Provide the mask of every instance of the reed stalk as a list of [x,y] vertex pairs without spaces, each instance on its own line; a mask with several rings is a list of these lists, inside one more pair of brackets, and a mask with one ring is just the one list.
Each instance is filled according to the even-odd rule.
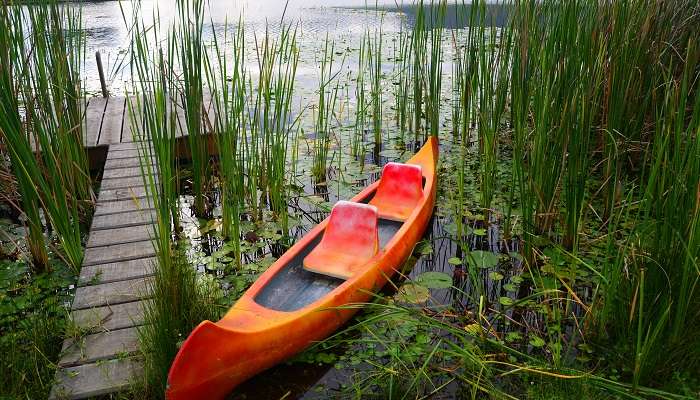
[[320,64],[320,71],[318,97],[318,101],[315,119],[315,129],[314,150],[312,174],[318,183],[326,181],[328,155],[332,130],[332,119],[334,115],[338,93],[339,83],[333,71],[333,67],[335,54],[335,43],[330,41],[327,35]]
[[[134,92],[128,102],[128,110],[134,137],[137,139],[141,169],[149,203],[156,211],[156,221],[152,234],[152,240],[156,255],[153,281],[149,288],[154,298],[145,306],[144,315],[146,323],[139,331],[142,352],[144,357],[144,371],[145,397],[163,398],[167,383],[167,374],[178,349],[178,344],[202,319],[218,319],[216,289],[206,285],[175,245],[178,216],[178,177],[176,143],[178,125],[175,95],[179,84],[172,68],[177,52],[171,51],[166,53],[160,48],[158,19],[155,27],[145,27],[142,21],[134,27],[131,38],[133,47],[130,61]],[[166,49],[173,49],[173,42],[178,36],[171,31],[167,36]],[[138,22],[140,9],[136,8],[134,18]]]
[[[221,48],[215,34],[214,44],[215,64],[206,56],[206,65],[207,79],[216,113],[214,119],[214,132],[218,149],[223,233],[234,246],[234,259],[239,268],[241,264],[241,233],[240,229],[241,215],[245,206],[243,162],[242,142],[246,140],[246,100],[245,41],[244,21],[240,20],[230,43],[226,35],[223,45],[233,49],[229,57]],[[229,68],[229,58],[231,63]]]
[[[60,6],[55,1],[44,5],[25,9],[12,5],[4,7],[1,16],[3,24],[2,41],[8,51],[2,58],[2,95],[5,99],[2,111],[2,132],[19,186],[23,204],[29,227],[28,242],[37,269],[45,269],[47,260],[39,209],[43,209],[46,221],[57,234],[61,247],[61,256],[76,269],[81,265],[83,254],[80,221],[81,212],[88,209],[93,197],[86,150],[83,145],[83,110],[84,101],[80,79],[84,41],[81,31],[81,13]],[[24,39],[25,27],[28,27],[28,39]]]
[[210,186],[211,169],[207,143],[208,143],[205,111],[206,107],[203,90],[205,82],[203,67],[205,47],[202,40],[204,5],[203,0],[178,0],[176,6],[178,14],[178,21],[177,28],[172,31],[174,36],[170,42],[176,44],[170,49],[177,52],[179,63],[172,65],[178,68],[180,77],[178,88],[180,103],[184,113],[184,122],[183,133],[187,135],[191,162],[193,190],[195,199],[194,207],[196,215],[203,216],[208,208],[205,200],[205,196]]

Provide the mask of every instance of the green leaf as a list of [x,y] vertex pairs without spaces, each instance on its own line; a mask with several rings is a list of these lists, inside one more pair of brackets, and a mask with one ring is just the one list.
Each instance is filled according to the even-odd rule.
[[503,279],[504,277],[501,273],[494,271],[493,271],[488,274],[489,278],[495,281],[498,281]]
[[516,286],[514,284],[510,283],[503,285],[503,289],[509,292],[515,292],[518,290]]
[[539,336],[534,335],[530,338],[529,343],[530,345],[538,348],[543,346],[546,344],[545,340],[539,337]]
[[514,331],[512,332],[510,332],[506,335],[505,340],[508,342],[514,342],[519,340],[522,339],[522,336],[520,332]]
[[429,241],[421,241],[416,245],[415,252],[416,253],[420,255],[428,255],[433,253],[433,249]]
[[460,258],[456,257],[452,257],[448,259],[448,263],[452,265],[459,266],[457,265],[462,265],[462,261]]
[[442,289],[451,287],[453,282],[451,277],[447,274],[440,272],[425,272],[416,277],[416,283],[427,288],[434,289]]
[[499,259],[497,255],[491,252],[479,250],[475,250],[470,252],[467,258],[469,264],[473,266],[481,269],[485,269],[495,267],[498,263]]
[[402,286],[396,296],[396,300],[401,302],[418,304],[426,302],[430,296],[430,292],[426,287],[411,283],[409,283]]
[[505,297],[500,297],[499,301],[500,303],[501,304],[505,306],[512,306],[514,303],[513,299],[509,298],[511,297],[507,297],[503,296]]

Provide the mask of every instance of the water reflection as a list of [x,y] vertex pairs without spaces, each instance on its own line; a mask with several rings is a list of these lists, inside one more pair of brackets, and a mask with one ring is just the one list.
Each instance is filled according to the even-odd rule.
[[[242,0],[236,1],[210,0],[205,8],[203,40],[211,41],[215,36],[222,42],[228,30],[229,37],[239,21],[243,21],[246,27],[249,50],[253,48],[254,34],[260,36],[267,30],[273,34],[278,32],[282,19],[297,26],[300,48],[314,46],[324,39],[326,34],[339,43],[350,43],[358,40],[365,31],[381,28],[385,33],[398,32],[404,22],[402,14],[389,11],[397,11],[392,2],[377,2],[378,7],[387,6],[386,11],[365,10],[365,0],[339,0],[333,1],[311,0],[290,0],[285,8],[283,2],[275,0]],[[129,79],[128,56],[130,33],[128,27],[133,25],[133,12],[137,6],[145,26],[151,26],[157,19],[163,32],[177,20],[176,9],[172,0],[144,0],[138,3],[129,1],[68,3],[67,7],[79,8],[83,16],[83,29],[87,37],[86,56],[84,75],[88,92],[95,95],[100,89],[94,54],[100,50],[112,94],[123,94]],[[304,57],[299,67],[298,78],[303,80],[305,76],[315,72],[315,57]]]

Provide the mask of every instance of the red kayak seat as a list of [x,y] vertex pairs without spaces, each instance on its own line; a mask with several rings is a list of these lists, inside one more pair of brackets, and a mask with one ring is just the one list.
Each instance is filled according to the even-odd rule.
[[303,260],[303,265],[306,270],[342,279],[350,279],[358,269],[369,261],[378,251],[379,246],[378,235],[378,212],[376,207],[370,205],[345,201],[338,201],[332,210],[321,241]]
[[422,170],[420,165],[396,163],[390,162],[384,166],[379,184],[375,195],[369,203],[377,207],[381,218],[401,222],[405,221],[410,215],[417,205],[423,195],[422,178]]

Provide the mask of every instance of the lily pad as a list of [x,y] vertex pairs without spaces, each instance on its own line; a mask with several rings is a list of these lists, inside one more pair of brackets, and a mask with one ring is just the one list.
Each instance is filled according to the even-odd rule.
[[469,264],[476,267],[481,269],[485,269],[495,267],[498,263],[499,258],[496,254],[486,251],[479,250],[475,250],[470,252],[467,258]]
[[507,297],[503,296],[505,297],[500,297],[499,301],[500,303],[501,304],[505,306],[512,306],[514,303],[513,299],[509,298],[511,297]]
[[481,325],[477,323],[473,323],[466,326],[464,328],[468,333],[475,336],[481,334],[482,330],[482,329]]
[[493,271],[489,273],[489,278],[495,281],[498,281],[503,279],[504,277],[501,273]]
[[462,265],[462,261],[460,258],[456,257],[452,257],[448,259],[448,263],[452,265]]
[[520,332],[514,331],[512,332],[510,332],[506,335],[505,340],[508,342],[513,342],[518,341],[522,339],[522,336]]
[[427,288],[434,289],[442,289],[451,287],[453,282],[451,277],[447,274],[440,272],[434,272],[425,272],[419,275],[416,279],[416,283]]
[[429,299],[430,295],[428,288],[417,284],[409,283],[402,286],[399,290],[396,296],[397,301],[408,303],[412,303],[416,304],[425,302]]
[[515,292],[519,289],[515,286],[515,284],[510,283],[502,285],[503,289],[509,292]]
[[539,337],[539,336],[534,335],[530,338],[529,343],[530,345],[538,348],[543,346],[546,344],[545,340]]
[[415,249],[415,253],[422,255],[428,255],[433,253],[433,249],[429,241],[422,241],[417,244]]

